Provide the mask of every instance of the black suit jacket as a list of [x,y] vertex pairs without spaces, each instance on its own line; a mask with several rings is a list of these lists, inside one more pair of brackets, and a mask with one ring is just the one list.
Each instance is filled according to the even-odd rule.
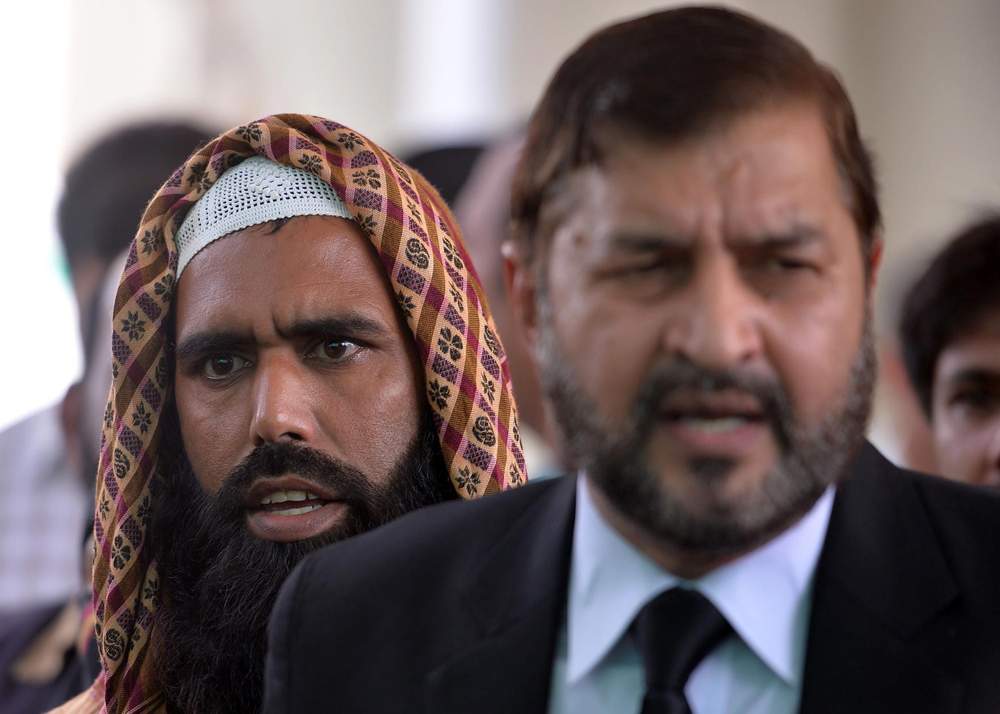
[[[567,477],[470,503],[448,504],[414,513],[387,526],[313,554],[302,563],[282,589],[271,623],[265,710],[269,714],[312,711],[495,714],[545,712],[556,637],[561,627],[569,568],[575,503],[575,478]],[[1000,713],[1000,495],[898,469],[865,444],[847,481],[839,486],[816,575],[801,702],[803,714]]]

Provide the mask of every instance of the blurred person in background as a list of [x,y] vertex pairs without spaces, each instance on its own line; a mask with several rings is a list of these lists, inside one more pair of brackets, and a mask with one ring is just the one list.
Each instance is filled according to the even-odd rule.
[[449,206],[454,206],[457,198],[465,186],[484,149],[483,144],[475,142],[427,147],[404,154],[403,161],[426,178]]
[[108,276],[110,265],[120,274],[124,253],[130,244],[147,203],[166,175],[215,134],[212,130],[188,121],[145,121],[124,126],[106,135],[91,146],[75,161],[68,171],[58,209],[58,228],[72,277],[73,289],[81,310],[80,319],[85,364],[83,378],[70,387],[62,407],[62,419],[68,454],[72,463],[89,487],[93,485],[107,393],[111,381],[110,354],[107,344],[95,344],[96,335],[105,335],[110,313],[97,291],[118,276]]
[[62,711],[254,712],[261,704],[266,620],[279,586],[300,557],[323,544],[350,537],[420,507],[443,500],[476,498],[524,483],[525,473],[505,356],[457,225],[443,201],[423,178],[359,133],[323,118],[287,114],[236,127],[208,144],[171,175],[148,207],[129,254],[117,295],[112,340],[114,380],[106,417],[98,481],[94,602],[102,671],[92,688],[62,707]]
[[[68,169],[58,209],[58,232],[68,264],[78,311],[85,374],[68,390],[63,402],[29,417],[0,433],[0,485],[6,496],[0,504],[0,611],[46,602],[54,602],[78,591],[81,536],[91,515],[92,493],[103,406],[93,405],[104,400],[111,375],[102,369],[108,360],[92,360],[97,322],[108,317],[98,314],[97,287],[112,262],[130,242],[148,199],[166,173],[210,135],[195,126],[179,123],[152,123],[127,126],[107,135],[85,150]],[[86,391],[105,394],[85,397]]]
[[619,23],[592,35],[559,66],[531,120],[512,194],[511,286],[515,313],[532,341],[547,397],[580,472],[468,504],[443,504],[313,554],[286,580],[271,622],[265,711],[457,712],[702,714],[935,713],[993,714],[1000,702],[1000,571],[1000,494],[898,469],[864,439],[876,380],[872,302],[882,250],[881,215],[871,157],[859,134],[854,108],[837,76],[791,36],[744,14],[724,9],[686,6]]
[[[93,628],[90,581],[93,558],[92,517],[87,517],[88,525],[82,537],[79,582],[87,585],[66,600],[19,608],[0,614],[0,709],[0,714],[34,714],[60,704],[88,687],[99,671]],[[95,296],[95,314],[108,316],[93,322],[94,333],[89,354],[85,356],[85,376],[79,384],[82,413],[96,412],[100,424],[111,376],[111,319],[114,300],[125,258],[122,254],[107,270],[104,282]],[[98,440],[94,440],[92,454],[88,454],[93,463],[91,478],[96,474]],[[92,495],[88,505],[92,511]]]
[[900,327],[901,348],[906,369],[921,406],[931,426],[937,471],[946,477],[977,485],[1000,486],[1000,213],[966,227],[946,245],[910,289],[904,302]]
[[504,284],[502,245],[509,237],[511,184],[523,145],[523,133],[494,142],[480,155],[454,204],[455,214],[487,294],[498,331],[503,336],[521,420],[521,432],[528,472],[534,482],[555,475],[564,468],[556,442],[556,434],[546,415],[542,391],[534,359],[516,320]]
[[0,501],[0,614],[58,600],[79,589],[79,550],[90,508],[90,484],[82,480],[66,449],[61,419],[61,404],[55,404],[23,419],[0,432],[0,485],[6,497]]
[[111,378],[111,316],[114,296],[125,259],[123,252],[132,240],[146,204],[166,175],[211,136],[211,132],[192,123],[151,121],[126,125],[100,138],[76,159],[67,172],[57,214],[59,234],[69,268],[78,309],[84,368],[82,377],[68,389],[62,403],[38,413],[0,435],[0,479],[8,496],[0,506],[0,590],[4,605],[0,617],[0,713],[35,712],[59,703],[89,685],[86,662],[75,654],[82,615],[89,605],[90,549],[83,543],[91,530],[94,487],[102,422]]

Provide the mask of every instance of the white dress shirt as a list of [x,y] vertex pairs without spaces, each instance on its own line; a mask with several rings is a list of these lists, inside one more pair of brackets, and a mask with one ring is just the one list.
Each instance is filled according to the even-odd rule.
[[825,536],[833,503],[834,489],[828,489],[808,513],[793,526],[757,550],[690,582],[669,574],[622,537],[600,515],[591,499],[585,476],[578,478],[568,602],[552,672],[549,706],[550,714],[586,714],[639,712],[645,686],[641,659],[627,631],[643,605],[675,584],[693,588],[705,595],[728,620],[734,632],[696,667],[684,690],[694,714],[794,714],[800,699],[813,576]]

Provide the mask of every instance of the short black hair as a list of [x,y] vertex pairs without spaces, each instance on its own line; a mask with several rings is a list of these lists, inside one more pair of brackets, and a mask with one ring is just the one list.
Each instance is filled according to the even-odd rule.
[[694,137],[742,114],[790,100],[813,100],[822,114],[836,163],[849,195],[849,202],[865,255],[871,248],[882,222],[872,156],[859,135],[855,111],[843,86],[833,71],[815,59],[805,46],[788,34],[738,11],[715,7],[686,7],[665,10],[607,27],[586,40],[558,67],[530,121],[526,142],[512,190],[512,232],[530,259],[536,246],[548,237],[542,222],[543,209],[559,191],[565,177],[580,169],[600,164],[608,151],[605,129],[622,129],[643,140],[667,143]]
[[83,152],[73,163],[66,174],[63,192],[57,210],[58,232],[72,273],[84,260],[95,258],[107,265],[129,245],[135,234],[145,207],[167,177],[195,151],[213,136],[214,132],[191,123],[152,121],[127,125],[102,137]]
[[991,310],[1000,310],[1000,211],[978,221],[962,230],[932,261],[929,266],[910,288],[904,300],[899,330],[903,359],[909,378],[917,393],[921,405],[928,417],[932,417],[932,397],[936,367],[939,356],[955,338],[972,328]]

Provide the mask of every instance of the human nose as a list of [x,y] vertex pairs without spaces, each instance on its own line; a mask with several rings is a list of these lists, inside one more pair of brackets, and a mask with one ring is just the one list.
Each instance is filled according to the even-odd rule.
[[762,350],[759,297],[744,283],[737,267],[724,257],[704,258],[695,268],[690,280],[672,311],[664,334],[665,346],[668,353],[707,368],[726,369],[754,362]]
[[255,372],[253,399],[253,417],[251,421],[251,438],[254,446],[282,441],[313,441],[315,427],[304,377],[294,359],[286,356],[262,356]]

